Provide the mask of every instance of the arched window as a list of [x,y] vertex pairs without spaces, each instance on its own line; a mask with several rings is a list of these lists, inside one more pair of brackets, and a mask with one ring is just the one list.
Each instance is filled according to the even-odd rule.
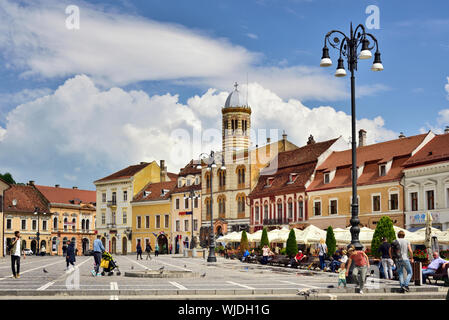
[[67,227],[68,219],[66,218],[64,218],[64,231],[67,231]]
[[301,197],[298,201],[298,219],[302,220],[304,216],[303,211],[304,213],[304,209],[303,200]]
[[257,203],[254,208],[255,208],[254,215],[255,224],[256,223],[260,222],[259,221],[260,215],[260,210],[259,212],[260,208],[258,203]]
[[224,189],[226,184],[226,171],[224,170],[219,169],[217,172],[217,174],[219,181],[219,187],[220,189]]
[[238,168],[237,166],[236,172],[238,176],[238,183],[239,187],[240,187],[244,186],[245,182],[245,167],[243,166],[239,166]]
[[86,231],[89,231],[90,227],[90,220],[87,219],[86,222]]
[[265,201],[264,206],[263,219],[268,219],[269,215],[269,206],[267,201]]
[[210,184],[210,176],[211,178],[210,172],[206,172],[205,175],[206,185],[206,189],[209,190],[210,190],[211,185]]
[[75,229],[76,225],[76,218],[73,218],[72,221],[72,231],[73,231],[77,230]]
[[287,217],[289,220],[293,219],[293,203],[292,198],[290,198],[288,199],[287,210]]
[[238,213],[244,213],[245,211],[245,198],[246,198],[245,194],[239,194],[237,195],[238,209]]
[[56,232],[58,229],[58,219],[59,218],[55,217],[53,219],[53,228]]
[[212,206],[211,200],[210,198],[206,198],[205,200],[206,214],[208,216],[210,216],[212,211],[211,204]]
[[226,201],[225,196],[221,195],[222,196],[219,196],[217,200],[218,202],[219,210],[219,214],[225,214],[226,212]]
[[85,230],[85,219],[82,219],[81,224],[81,229],[84,230]]

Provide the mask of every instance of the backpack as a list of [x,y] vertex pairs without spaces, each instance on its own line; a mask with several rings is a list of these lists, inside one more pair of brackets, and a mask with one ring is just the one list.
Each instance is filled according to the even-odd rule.
[[401,250],[400,243],[397,241],[399,240],[394,240],[391,244],[391,252],[393,260],[396,261],[402,259],[401,254]]

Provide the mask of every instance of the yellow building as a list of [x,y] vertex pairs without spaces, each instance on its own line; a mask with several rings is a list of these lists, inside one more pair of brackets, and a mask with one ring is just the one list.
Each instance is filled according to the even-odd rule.
[[177,184],[176,178],[172,176],[171,181],[162,182],[149,184],[136,195],[131,203],[133,215],[132,224],[132,243],[131,248],[133,252],[136,252],[137,243],[140,243],[144,252],[146,244],[148,241],[155,252],[157,243],[159,248],[159,253],[169,253],[171,241],[171,203],[170,194]]
[[[4,236],[6,240],[6,245],[8,245],[13,241],[15,231],[20,231],[22,242],[22,248],[31,249],[35,255],[39,248],[39,252],[50,253],[51,233],[51,219],[49,201],[41,195],[32,182],[27,185],[11,185],[11,187],[4,191],[4,218],[5,222],[4,231]],[[38,249],[38,242],[40,243]]]
[[[365,139],[366,131],[362,130],[359,134],[359,146],[357,150],[357,190],[359,209],[359,219],[362,226],[374,228],[382,216],[390,216],[395,226],[404,227],[404,205],[403,164],[433,138],[434,134],[430,133],[409,137],[402,136],[398,139],[366,146]],[[332,153],[323,164],[318,167],[313,180],[306,190],[307,194],[307,222],[323,229],[329,226],[343,228],[350,226],[352,194],[352,180],[351,176],[352,166],[351,149]]]
[[0,256],[5,256],[5,252],[4,249],[6,245],[5,241],[4,232],[3,218],[4,212],[3,214],[4,207],[3,209],[4,199],[4,191],[10,187],[11,186],[0,178],[0,229],[2,233],[1,239]]
[[143,162],[137,165],[133,165],[105,177],[94,182],[96,189],[96,228],[102,237],[102,241],[107,251],[114,253],[126,254],[132,248],[136,248],[132,241],[132,224],[134,220],[131,203],[134,197],[149,183],[156,183],[170,180],[169,175],[167,173],[164,160],[160,160],[160,167],[155,160],[151,163]]

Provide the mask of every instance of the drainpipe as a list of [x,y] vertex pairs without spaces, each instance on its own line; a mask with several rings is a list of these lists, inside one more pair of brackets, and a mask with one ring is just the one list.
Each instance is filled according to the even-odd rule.
[[401,185],[403,189],[403,212],[404,226],[404,230],[406,226],[406,222],[405,207],[405,200],[406,196],[405,191],[405,185],[401,183],[403,179],[404,181],[405,179],[405,178],[404,174],[403,174],[399,182],[400,186]]

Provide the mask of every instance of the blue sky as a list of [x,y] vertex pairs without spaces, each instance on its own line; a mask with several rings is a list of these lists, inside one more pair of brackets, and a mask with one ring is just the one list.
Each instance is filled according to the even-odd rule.
[[[336,79],[333,75],[338,57],[334,49],[329,50],[334,64],[331,68],[319,68],[324,35],[333,28],[349,33],[349,24],[364,24],[369,15],[365,11],[370,4],[380,9],[380,29],[368,30],[378,39],[384,68],[382,72],[371,72],[372,60],[360,62],[356,73],[357,119],[367,119],[359,124],[373,127],[373,142],[394,138],[400,131],[407,135],[414,135],[431,129],[440,134],[449,121],[449,67],[447,60],[449,49],[449,2],[433,1],[431,6],[422,1],[333,1],[329,0],[179,1],[50,1],[6,1],[1,3],[0,51],[0,172],[9,171],[20,181],[34,180],[42,184],[72,184],[92,189],[92,181],[130,164],[140,161],[167,158],[164,147],[151,143],[161,139],[161,128],[195,127],[200,122],[202,127],[215,127],[219,122],[220,105],[214,106],[211,101],[223,101],[235,81],[245,85],[247,79],[255,85],[251,101],[260,112],[271,113],[295,99],[305,106],[304,112],[318,114],[328,107],[332,112],[350,115],[349,78]],[[121,147],[120,153],[129,154],[119,157],[109,150],[100,151],[93,146],[85,148],[95,156],[86,156],[78,145],[90,145],[79,133],[82,125],[78,123],[71,129],[58,127],[54,123],[65,120],[70,127],[69,110],[70,90],[79,85],[84,90],[91,88],[110,96],[120,90],[132,97],[134,91],[146,94],[142,101],[153,118],[161,117],[162,110],[145,99],[163,95],[168,108],[181,105],[186,118],[179,122],[161,120],[153,125],[137,124],[137,120],[123,118],[109,136],[116,134],[112,148]],[[317,116],[327,128],[303,124],[300,116],[296,115],[295,124],[275,115],[254,117],[254,125],[261,128],[287,129],[292,141],[300,146],[310,132],[322,139],[348,134],[331,130],[347,124],[335,123],[336,117]],[[62,27],[67,16],[63,10],[69,3],[80,7],[80,30],[69,32]],[[174,173],[191,158],[189,153],[178,162],[167,159]],[[90,129],[98,124],[98,118],[89,118],[87,111],[81,116]],[[23,120],[34,112],[41,125]],[[133,110],[132,102],[124,96],[124,110]],[[86,137],[98,136],[107,129],[90,132]],[[278,102],[275,107],[266,103],[262,96]],[[150,143],[132,140],[145,135]],[[39,140],[29,148],[30,135]],[[38,15],[49,12],[44,20]],[[216,89],[211,95],[206,94],[209,89]],[[122,142],[123,132],[129,135]],[[196,105],[193,100],[196,95],[199,101]],[[107,128],[106,122],[97,127]],[[72,87],[65,82],[72,79]]]

